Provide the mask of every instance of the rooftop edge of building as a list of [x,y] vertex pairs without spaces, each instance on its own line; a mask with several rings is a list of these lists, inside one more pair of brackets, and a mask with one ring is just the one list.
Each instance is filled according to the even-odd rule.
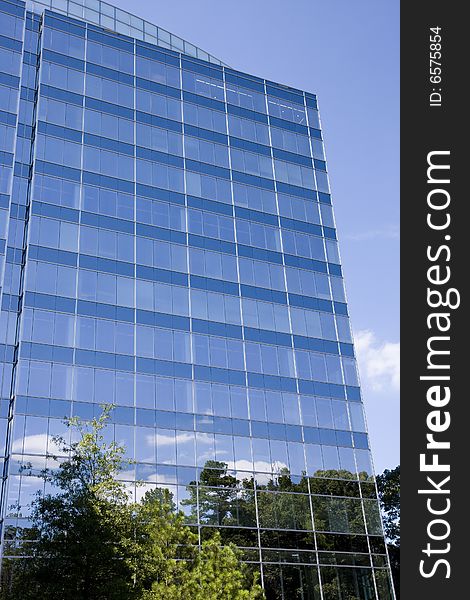
[[[140,45],[150,49],[156,46],[164,52],[173,56],[182,55],[183,60],[205,67],[209,70],[213,69],[220,72],[224,68],[226,74],[238,79],[236,83],[263,93],[265,82],[267,87],[267,91],[276,97],[304,104],[303,97],[305,95],[307,107],[317,108],[317,95],[313,93],[246,73],[233,68],[208,53],[177,36],[143,19],[100,0],[0,0],[0,7],[7,5],[21,7],[36,14],[42,14],[46,12],[53,16],[59,17],[70,24],[83,29],[86,23],[96,31],[116,36],[124,41],[133,42],[134,38]],[[111,9],[115,11],[114,26],[106,20]],[[128,15],[129,25],[119,20],[122,15]],[[103,13],[87,6],[106,7]],[[134,26],[137,22],[142,24],[141,28]],[[79,7],[83,15],[76,14]],[[152,31],[158,31],[160,35],[153,35]],[[78,7],[77,9],[70,10],[71,7]]]
[[46,8],[69,17],[79,19],[126,36],[131,37],[204,60],[213,64],[224,65],[221,60],[184,39],[144,19],[101,0],[26,0],[25,4],[27,9],[36,12],[41,12]]

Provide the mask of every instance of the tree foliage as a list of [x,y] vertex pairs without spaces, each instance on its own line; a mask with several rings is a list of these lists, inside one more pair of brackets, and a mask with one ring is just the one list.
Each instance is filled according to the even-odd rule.
[[2,599],[95,600],[181,600],[189,598],[196,600],[257,600],[265,597],[255,578],[240,561],[238,549],[230,544],[223,546],[217,534],[205,541],[200,549],[198,537],[184,522],[184,514],[176,511],[172,496],[167,490],[156,489],[146,492],[140,502],[132,502],[125,483],[118,478],[126,465],[123,446],[105,441],[105,429],[112,407],[105,406],[100,417],[87,424],[73,418],[66,423],[78,434],[78,440],[70,443],[60,436],[54,440],[63,457],[56,468],[43,471],[41,477],[53,490],[49,493],[38,493],[32,504],[29,526],[21,531],[21,542],[15,555],[5,561],[1,594]]
[[395,469],[391,470],[386,469],[381,475],[377,476],[377,485],[383,516],[384,529],[388,542],[399,547],[400,545],[400,466],[398,465]]
[[209,539],[203,542],[201,549],[194,554],[191,568],[183,568],[166,580],[159,578],[152,583],[151,589],[143,593],[142,600],[186,600],[190,598],[194,600],[261,600],[265,596],[255,577],[250,585],[247,569],[240,565],[237,551],[233,545],[222,546],[218,532]]
[[[57,468],[41,473],[49,492],[38,494],[32,505],[30,525],[23,530],[16,557],[9,560],[9,575],[0,598],[7,599],[47,598],[53,600],[261,600],[265,594],[257,582],[258,574],[242,563],[238,547],[258,548],[258,522],[262,530],[264,548],[315,548],[314,534],[323,550],[336,551],[334,532],[364,537],[366,528],[380,535],[380,520],[375,499],[375,484],[365,472],[357,475],[344,470],[317,471],[314,476],[293,477],[285,467],[264,482],[249,477],[239,480],[224,461],[208,460],[196,480],[188,483],[186,499],[181,503],[187,514],[177,510],[172,494],[166,489],[155,488],[145,493],[139,502],[133,502],[122,476],[127,466],[124,447],[106,441],[106,428],[112,407],[104,407],[102,415],[90,423],[73,420],[67,421],[77,440],[70,443],[61,438],[54,439],[62,458],[56,460]],[[399,550],[399,467],[378,477],[392,569]],[[313,595],[319,595],[319,583],[313,571],[286,564],[282,566],[282,593],[298,598],[300,579]],[[324,598],[336,598],[340,590],[347,600],[356,600],[355,579],[348,580],[346,571],[322,568]],[[264,583],[269,597],[278,598],[280,592],[279,568],[265,564]],[[199,533],[188,526],[188,522],[201,524]],[[311,501],[315,517],[315,535],[311,518]]]
[[[68,421],[69,427],[78,432],[78,441],[67,443],[63,437],[54,438],[54,442],[64,457],[56,470],[47,469],[42,472],[42,479],[56,489],[50,493],[39,492],[32,504],[30,526],[21,532],[22,543],[18,552],[27,558],[10,561],[13,568],[8,597],[25,599],[43,597],[60,600],[76,598],[103,599],[112,600],[122,598],[132,591],[132,567],[133,543],[131,512],[125,488],[115,477],[124,467],[123,457],[124,449],[114,443],[105,443],[103,431],[111,409],[107,406],[100,417],[87,426],[77,420]],[[23,472],[27,476],[28,465],[24,465]]]
[[377,484],[379,497],[381,505],[384,526],[391,569],[396,591],[397,597],[399,597],[400,559],[400,464],[395,469],[389,470],[385,470],[381,475],[377,476]]

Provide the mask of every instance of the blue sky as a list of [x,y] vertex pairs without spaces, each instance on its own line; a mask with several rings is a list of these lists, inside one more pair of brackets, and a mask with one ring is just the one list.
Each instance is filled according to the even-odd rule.
[[127,0],[111,0],[113,4],[151,21],[201,47],[236,69],[318,94],[339,238],[352,324],[354,330],[373,452],[377,473],[399,464],[399,91],[399,2],[371,0],[294,0],[290,2],[275,0],[178,0],[168,1],[142,0],[134,5]]

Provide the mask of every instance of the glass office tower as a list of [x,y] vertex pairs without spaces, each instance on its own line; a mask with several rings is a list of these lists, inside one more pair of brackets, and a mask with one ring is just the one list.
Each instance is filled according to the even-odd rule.
[[[108,436],[124,443],[135,464],[124,475],[137,496],[155,486],[169,488],[175,503],[203,540],[215,527],[242,549],[244,559],[260,571],[268,598],[387,600],[393,599],[348,317],[316,96],[233,70],[205,52],[153,25],[97,0],[44,2],[0,1],[0,312],[2,500],[2,554],[8,557],[16,543],[10,533],[28,517],[28,506],[43,481],[35,475],[48,464],[53,435],[65,432],[64,417],[75,415],[86,419],[98,414],[102,403],[115,403]],[[33,464],[32,474],[20,472],[25,461]]]

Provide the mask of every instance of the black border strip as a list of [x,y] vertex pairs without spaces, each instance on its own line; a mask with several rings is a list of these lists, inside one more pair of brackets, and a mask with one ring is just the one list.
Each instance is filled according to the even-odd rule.
[[[470,331],[470,323],[466,313],[469,271],[468,264],[470,233],[468,223],[469,194],[465,184],[469,170],[466,159],[470,153],[465,147],[469,120],[465,88],[468,88],[467,46],[469,31],[461,3],[430,0],[425,2],[401,4],[401,292],[401,359],[402,363],[401,400],[401,519],[402,529],[400,598],[438,600],[470,597],[465,575],[468,550],[463,545],[470,534],[468,495],[468,460],[470,456],[467,445],[470,401],[465,379],[470,369],[470,358],[465,343]],[[430,464],[434,460],[450,467],[449,471],[420,469],[420,454],[425,454],[424,462]],[[433,292],[428,299],[428,288],[448,297],[453,305],[460,299],[460,307],[430,306],[431,302],[439,305],[439,296]],[[450,444],[450,448],[428,449],[426,435],[432,433],[437,441]],[[430,69],[441,68],[440,79],[430,80]],[[440,35],[440,47],[432,46],[430,36]],[[449,350],[449,354],[429,354],[428,342],[431,350]],[[451,166],[448,170],[437,167],[427,172],[429,164]],[[439,324],[448,331],[439,331],[437,317],[429,317],[434,313],[441,313]],[[447,380],[419,379],[422,377],[451,377]],[[437,283],[429,280],[443,280],[450,274],[449,281]],[[442,229],[432,229],[444,225],[450,217],[450,224]],[[445,400],[446,386],[451,400]],[[442,210],[427,204],[444,206]],[[442,426],[443,432],[431,431]],[[440,28],[437,34],[429,28]],[[430,63],[431,58],[442,64]]]

